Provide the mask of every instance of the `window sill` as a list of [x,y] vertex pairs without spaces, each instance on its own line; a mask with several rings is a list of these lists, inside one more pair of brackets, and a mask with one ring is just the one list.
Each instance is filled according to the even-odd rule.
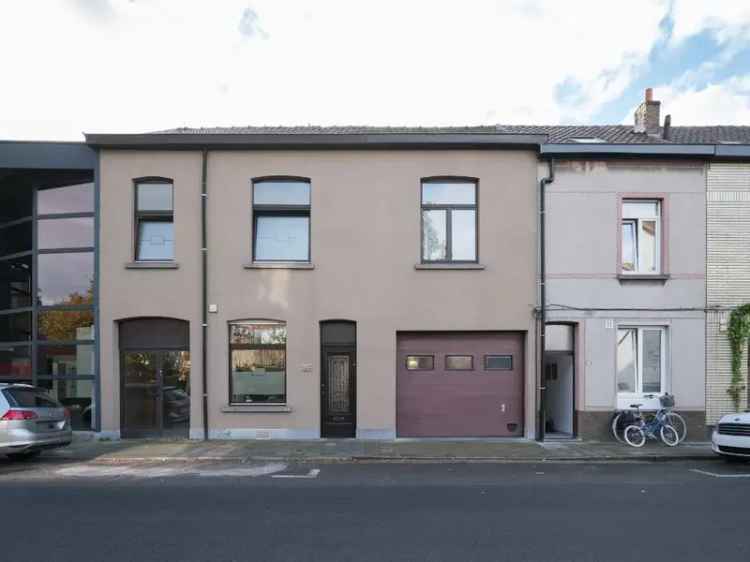
[[414,266],[415,270],[484,270],[487,266],[477,263],[419,263]]
[[179,269],[179,263],[174,261],[135,261],[124,264],[126,269]]
[[666,283],[670,278],[670,274],[618,274],[617,278],[621,282],[655,282]]
[[315,265],[307,262],[251,262],[242,266],[246,269],[297,269],[310,270],[315,269]]
[[285,404],[268,404],[266,405],[255,404],[251,405],[229,405],[221,408],[221,413],[292,413],[292,408]]

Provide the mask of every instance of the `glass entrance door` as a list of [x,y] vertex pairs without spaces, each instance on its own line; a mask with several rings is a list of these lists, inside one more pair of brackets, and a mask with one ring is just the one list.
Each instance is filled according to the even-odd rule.
[[190,413],[189,379],[190,369],[189,351],[127,351],[122,353],[121,374],[122,385],[121,394],[121,437],[188,437]]

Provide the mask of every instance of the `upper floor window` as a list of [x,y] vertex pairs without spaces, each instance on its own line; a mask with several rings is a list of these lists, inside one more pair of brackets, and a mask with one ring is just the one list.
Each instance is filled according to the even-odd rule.
[[661,273],[661,205],[659,200],[631,200],[623,200],[622,209],[622,242],[621,267],[623,273],[642,274],[656,274]]
[[477,262],[477,186],[475,180],[455,179],[430,179],[422,181],[421,192],[422,247],[421,257],[422,262]]
[[169,180],[163,179],[137,181],[136,186],[135,227],[136,239],[135,244],[137,261],[169,261],[174,259],[174,234],[173,185]]
[[310,262],[310,181],[306,179],[288,178],[254,180],[253,185],[253,260],[257,262],[268,261],[287,262]]

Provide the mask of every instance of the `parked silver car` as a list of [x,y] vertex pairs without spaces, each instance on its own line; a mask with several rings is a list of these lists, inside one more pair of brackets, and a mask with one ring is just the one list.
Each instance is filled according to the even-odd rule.
[[72,440],[72,431],[68,412],[62,405],[51,397],[44,389],[24,384],[10,384],[0,383],[0,454],[17,459],[32,458],[45,449],[67,446]]

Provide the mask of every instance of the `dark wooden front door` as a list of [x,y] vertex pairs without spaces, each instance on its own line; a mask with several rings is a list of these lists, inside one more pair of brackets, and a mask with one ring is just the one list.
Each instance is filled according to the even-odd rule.
[[322,409],[321,437],[355,437],[356,433],[356,357],[355,348],[348,346],[327,346],[322,349],[321,401]]

